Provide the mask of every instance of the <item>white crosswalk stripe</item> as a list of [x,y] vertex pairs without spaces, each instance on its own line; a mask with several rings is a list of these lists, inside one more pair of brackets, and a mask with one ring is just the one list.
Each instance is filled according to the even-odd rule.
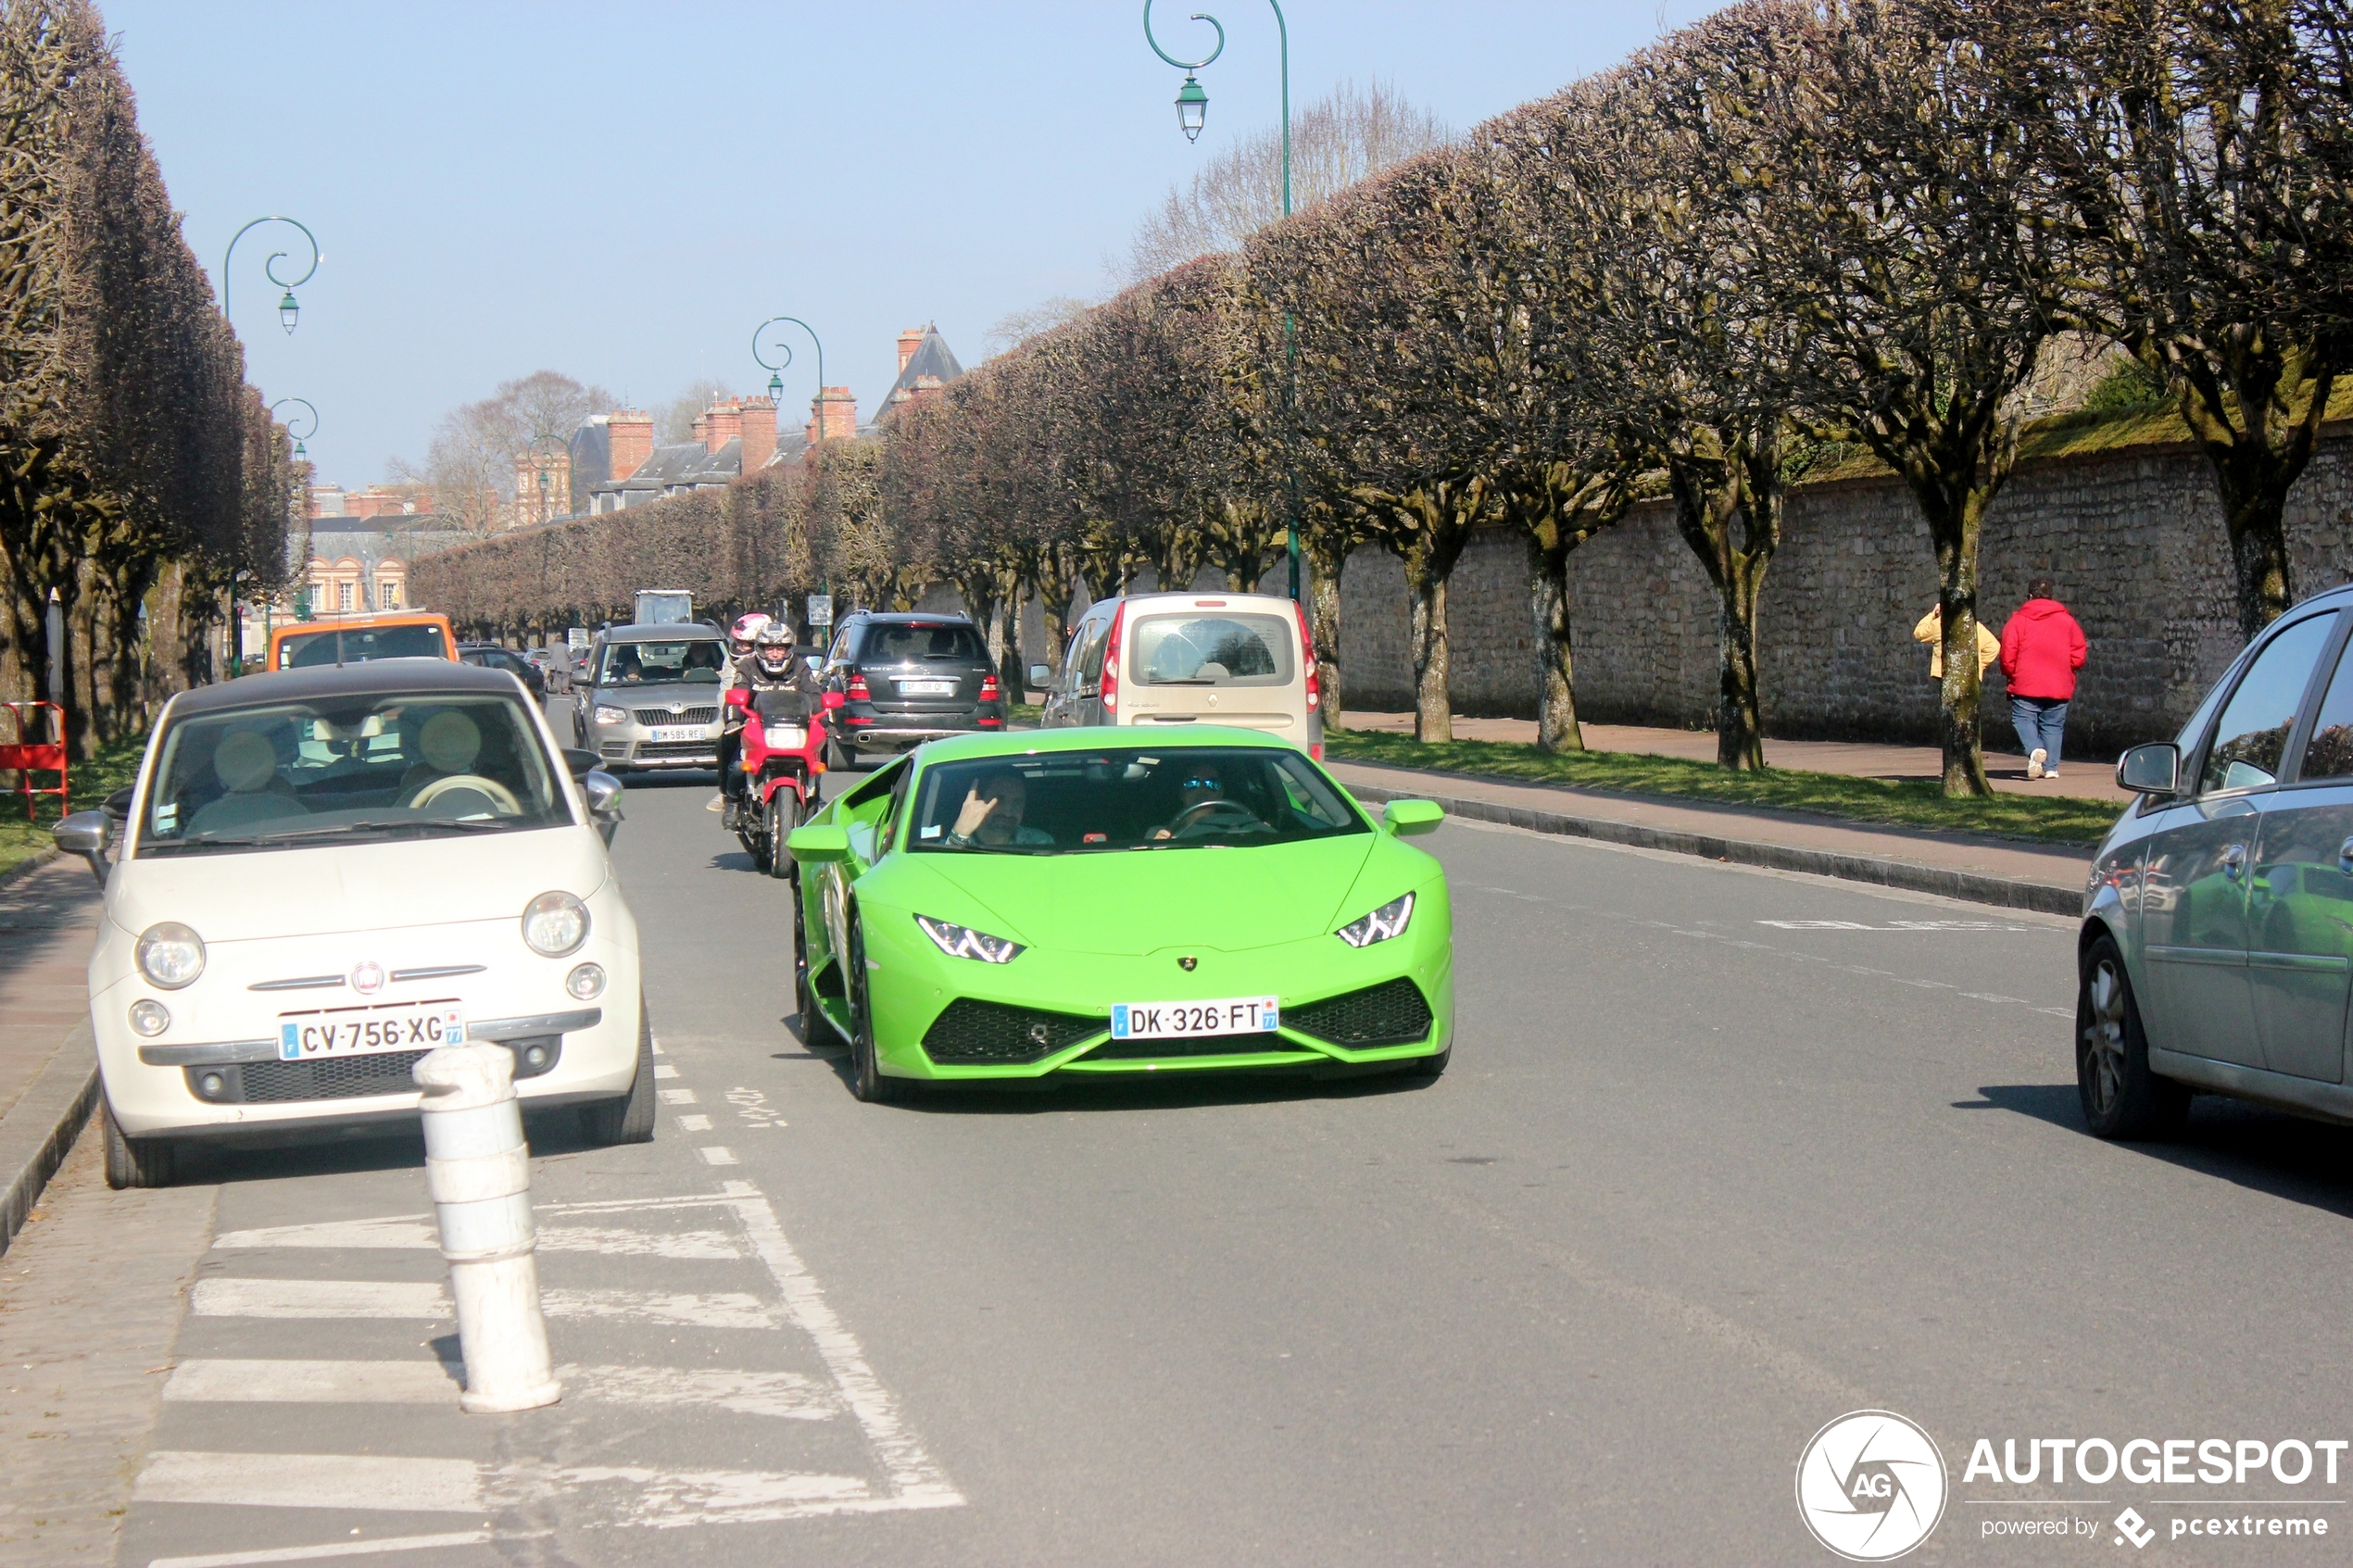
[[[452,1362],[454,1311],[443,1281],[413,1277],[436,1241],[429,1214],[410,1213],[227,1231],[216,1239],[213,1264],[191,1289],[183,1354],[160,1391],[178,1425],[161,1431],[133,1489],[138,1508],[303,1510],[303,1516],[474,1515],[480,1529],[433,1531],[421,1516],[407,1534],[225,1551],[141,1558],[151,1568],[221,1568],[515,1540],[541,1533],[552,1508],[569,1525],[658,1528],[959,1506],[963,1500],[901,1422],[896,1404],[791,1248],[767,1199],[749,1181],[724,1180],[717,1194],[539,1205],[540,1243],[560,1280],[566,1252],[624,1261],[621,1279],[675,1281],[681,1289],[542,1287],[556,1348],[597,1350],[558,1369],[565,1408],[588,1420],[600,1406],[633,1410],[590,1466],[532,1455],[525,1424],[496,1462],[480,1458],[479,1427],[457,1411],[463,1369]],[[319,1432],[323,1451],[257,1452],[237,1446],[248,1433],[297,1436]],[[396,1427],[337,1412],[406,1410]],[[733,1468],[737,1456],[786,1461],[779,1468]],[[762,1423],[756,1430],[711,1427],[738,1418]]]

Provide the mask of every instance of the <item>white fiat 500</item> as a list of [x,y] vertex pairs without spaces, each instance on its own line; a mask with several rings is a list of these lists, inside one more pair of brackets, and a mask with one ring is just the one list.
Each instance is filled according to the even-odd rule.
[[118,1186],[168,1183],[183,1146],[416,1119],[421,1098],[411,1069],[434,1046],[467,1040],[508,1046],[524,1110],[574,1105],[591,1140],[631,1143],[651,1137],[655,1098],[635,925],[607,857],[622,789],[586,753],[563,750],[511,674],[445,661],[409,660],[263,674],[179,695],[166,707],[129,797],[58,823],[59,847],[88,859],[106,884],[105,917],[88,973],[91,1013],[102,1075],[108,1181]]

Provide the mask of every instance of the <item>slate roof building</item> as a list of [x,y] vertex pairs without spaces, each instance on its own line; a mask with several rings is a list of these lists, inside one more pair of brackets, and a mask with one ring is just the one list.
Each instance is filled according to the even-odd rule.
[[591,419],[573,439],[573,461],[587,472],[606,475],[587,484],[590,512],[601,514],[694,491],[723,489],[748,470],[766,465],[776,454],[776,405],[765,397],[720,400],[697,418],[694,440],[682,444],[653,445],[650,417],[632,409]]
[[947,384],[962,377],[963,370],[934,323],[903,332],[898,336],[900,375],[875,413],[875,425],[881,426],[899,408],[937,400]]

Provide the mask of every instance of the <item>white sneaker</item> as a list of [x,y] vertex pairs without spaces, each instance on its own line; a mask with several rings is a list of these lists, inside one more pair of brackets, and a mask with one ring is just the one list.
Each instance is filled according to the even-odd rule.
[[714,795],[706,807],[706,810],[714,813],[724,811],[725,798],[724,793]]
[[2031,781],[2046,777],[2045,764],[2047,754],[2046,749],[2038,747],[2032,752],[2028,762],[2027,776]]
[[2046,770],[2044,775],[2045,779],[2055,780],[2060,777],[2059,771],[2056,768],[2051,768]]

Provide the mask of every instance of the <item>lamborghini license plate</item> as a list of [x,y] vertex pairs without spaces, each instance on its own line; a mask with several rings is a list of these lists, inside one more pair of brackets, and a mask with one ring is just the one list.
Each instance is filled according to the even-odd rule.
[[1175,1039],[1276,1031],[1279,1022],[1278,999],[1273,995],[1254,997],[1197,1001],[1114,1005],[1112,1011],[1112,1035],[1114,1039]]

